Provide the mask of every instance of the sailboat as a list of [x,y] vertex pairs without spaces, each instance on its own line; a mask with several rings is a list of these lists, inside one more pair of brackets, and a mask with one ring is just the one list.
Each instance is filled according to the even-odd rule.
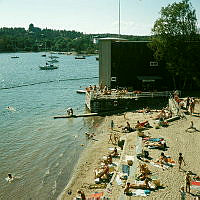
[[[46,63],[45,65],[41,66],[39,66],[40,70],[53,70],[58,68],[58,66],[55,66],[52,61],[54,59],[51,57],[50,56],[51,60],[50,61],[46,61]],[[46,55],[46,42],[45,44],[45,55]],[[45,56],[45,60],[46,60],[46,56]]]

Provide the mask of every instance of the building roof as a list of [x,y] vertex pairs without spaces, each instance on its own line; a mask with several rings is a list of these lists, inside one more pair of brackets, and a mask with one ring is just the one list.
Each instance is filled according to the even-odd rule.
[[109,38],[98,38],[98,40],[105,40],[103,41],[107,40],[118,41],[127,41],[127,39],[119,38],[113,38],[109,37],[111,38],[107,37]]

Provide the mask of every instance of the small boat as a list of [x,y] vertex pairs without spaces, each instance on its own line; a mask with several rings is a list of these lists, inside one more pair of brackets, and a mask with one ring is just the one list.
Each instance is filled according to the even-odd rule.
[[53,64],[45,63],[47,64],[43,66],[39,66],[40,70],[53,70],[58,68],[58,66],[54,66]]
[[80,93],[86,93],[86,91],[84,90],[78,90],[75,92]]
[[97,62],[99,59],[99,57],[96,57]]
[[75,59],[85,59],[87,57],[83,56],[76,56]]
[[54,59],[50,60],[47,61],[50,63],[55,63],[60,62],[58,60]]
[[10,58],[19,58],[19,56],[13,56]]
[[40,56],[45,57],[46,57],[46,54],[44,54]]

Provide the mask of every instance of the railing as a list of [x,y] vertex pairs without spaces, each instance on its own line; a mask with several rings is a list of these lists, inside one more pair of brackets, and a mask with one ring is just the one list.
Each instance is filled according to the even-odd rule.
[[171,92],[170,91],[156,92],[142,92],[138,93],[130,92],[115,92],[113,91],[108,94],[102,93],[104,92],[96,91],[90,91],[85,93],[88,95],[90,99],[90,100],[101,99],[122,99],[131,98],[137,98],[144,97],[142,98],[157,97],[169,97]]

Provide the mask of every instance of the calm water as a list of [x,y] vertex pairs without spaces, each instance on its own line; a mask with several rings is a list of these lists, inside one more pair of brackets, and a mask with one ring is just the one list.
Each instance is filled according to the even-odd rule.
[[[76,90],[98,82],[98,64],[94,56],[88,57],[84,60],[76,60],[73,56],[59,55],[59,68],[52,71],[43,71],[39,70],[38,66],[45,63],[45,58],[41,57],[42,53],[18,53],[19,59],[12,59],[13,54],[5,53],[7,54],[0,54],[0,199],[56,199],[67,183],[73,171],[75,165],[83,148],[80,144],[88,144],[83,133],[94,127],[95,122],[92,118],[62,119],[54,120],[52,116],[64,114],[68,106],[73,107],[75,113],[80,113],[84,112],[84,95],[76,93]],[[5,180],[9,172],[19,178],[10,183]],[[10,111],[5,108],[9,106],[15,107],[16,111]]]

